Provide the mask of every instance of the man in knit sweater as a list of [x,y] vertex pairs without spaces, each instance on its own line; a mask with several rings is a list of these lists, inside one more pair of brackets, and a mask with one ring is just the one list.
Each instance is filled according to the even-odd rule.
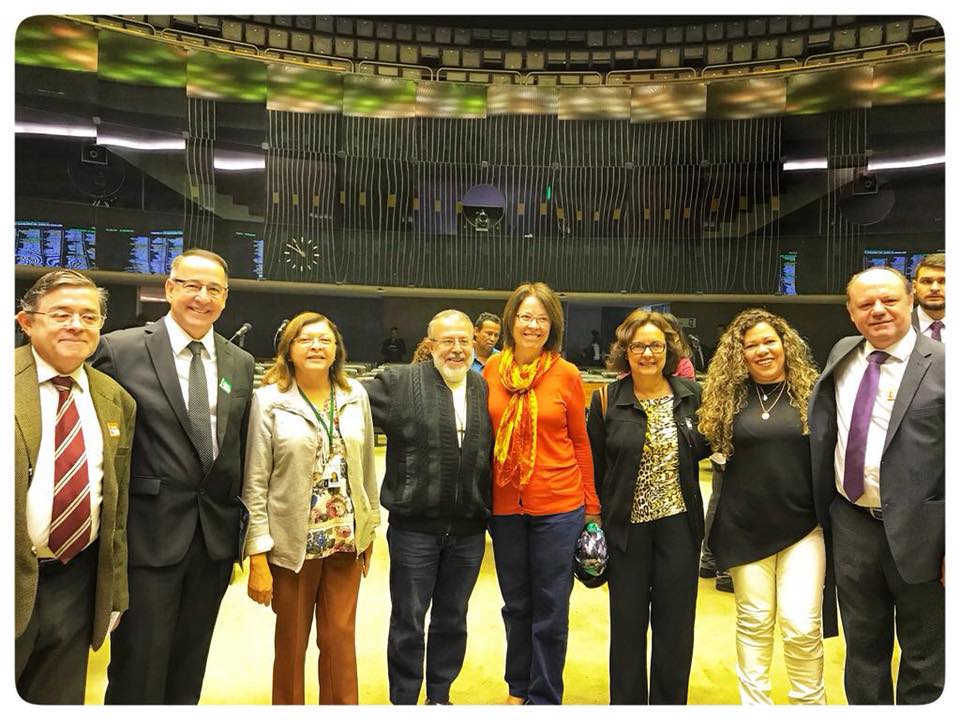
[[[426,654],[426,704],[449,704],[450,686],[461,670],[466,649],[466,621],[468,601],[477,580],[485,546],[485,527],[490,514],[492,433],[488,414],[486,385],[480,374],[468,372],[473,360],[473,322],[463,312],[445,309],[433,318],[426,329],[433,362],[389,367],[365,385],[370,400],[374,422],[387,436],[387,463],[381,491],[381,505],[389,511],[390,592],[392,605],[387,652],[390,701],[395,704],[417,704],[423,680]],[[425,654],[424,628],[426,612],[433,604]]]

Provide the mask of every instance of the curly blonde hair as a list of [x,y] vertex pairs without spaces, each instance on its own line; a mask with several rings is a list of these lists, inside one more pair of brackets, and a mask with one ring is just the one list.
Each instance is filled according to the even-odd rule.
[[734,451],[732,440],[734,416],[746,406],[749,372],[744,358],[743,339],[746,332],[761,323],[766,323],[774,329],[780,338],[784,350],[786,385],[790,405],[797,409],[800,415],[803,434],[810,434],[807,419],[807,403],[819,375],[808,345],[782,317],[758,308],[750,308],[741,312],[733,319],[719,339],[717,348],[709,366],[698,411],[699,429],[714,450],[730,457]]

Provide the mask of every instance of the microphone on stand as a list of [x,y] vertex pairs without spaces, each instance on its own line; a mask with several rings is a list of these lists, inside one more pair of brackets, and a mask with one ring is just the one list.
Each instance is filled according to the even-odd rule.
[[238,346],[243,347],[244,345],[244,336],[252,327],[251,323],[245,322],[241,326],[234,334],[229,340],[228,342],[233,342],[236,338]]
[[284,319],[276,331],[274,337],[273,341],[274,351],[276,351],[283,333],[290,321],[289,319]]

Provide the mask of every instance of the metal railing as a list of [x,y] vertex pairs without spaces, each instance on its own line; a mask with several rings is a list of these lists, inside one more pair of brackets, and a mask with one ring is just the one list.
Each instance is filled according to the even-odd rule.
[[[355,66],[352,60],[336,56],[332,56],[274,48],[260,50],[260,57],[305,65],[318,69],[328,69],[343,72],[351,73],[355,72]],[[315,59],[321,62],[310,62]]]
[[[427,66],[412,64],[364,60],[357,65],[357,72],[363,72],[372,70],[373,74],[397,77],[405,77],[404,70],[416,71],[422,79],[433,81],[435,77],[433,70]],[[395,75],[377,71],[380,69],[394,69],[398,71]]]
[[[461,73],[467,76],[463,82],[482,84],[497,84],[497,78],[510,80],[508,84],[523,84],[523,77],[520,72],[512,70],[492,70],[477,68],[447,67],[442,67],[437,70],[436,76],[437,80],[443,80],[448,78],[452,74],[456,74]],[[486,75],[490,79],[483,79],[482,75]]]

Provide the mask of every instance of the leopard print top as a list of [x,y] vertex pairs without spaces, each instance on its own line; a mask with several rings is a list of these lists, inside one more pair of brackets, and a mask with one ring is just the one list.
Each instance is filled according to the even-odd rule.
[[647,418],[644,446],[637,477],[631,514],[631,523],[647,522],[683,513],[686,509],[679,482],[678,436],[673,411],[673,395],[664,397],[638,401],[643,408]]

